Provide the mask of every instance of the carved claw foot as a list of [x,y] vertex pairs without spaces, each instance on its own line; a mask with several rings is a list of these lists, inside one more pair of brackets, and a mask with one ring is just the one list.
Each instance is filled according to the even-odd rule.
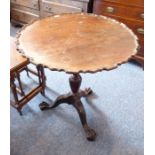
[[48,103],[44,102],[43,102],[39,104],[39,106],[42,111],[44,110],[51,109],[50,105]]
[[84,91],[86,95],[89,95],[93,93],[93,92],[91,88],[86,88]]
[[91,88],[86,88],[85,90],[81,90],[79,93],[81,98],[82,97],[87,97],[87,96],[92,94],[93,92]]
[[96,133],[93,129],[89,128],[85,129],[85,131],[87,140],[92,141],[94,141],[96,138]]

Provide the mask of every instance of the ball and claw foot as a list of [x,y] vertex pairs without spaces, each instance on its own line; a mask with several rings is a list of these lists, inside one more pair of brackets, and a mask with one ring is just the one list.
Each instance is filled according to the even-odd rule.
[[53,109],[54,108],[63,103],[67,103],[73,105],[76,109],[79,114],[80,119],[86,135],[87,140],[92,141],[94,141],[96,138],[96,134],[94,130],[89,127],[87,123],[85,111],[82,103],[80,99],[82,97],[86,97],[94,92],[89,88],[84,89],[86,90],[77,91],[74,93],[70,93],[63,95],[62,95],[58,97],[57,98],[52,106],[46,103],[47,102],[42,102],[39,106],[41,110]]
[[85,131],[87,140],[92,141],[94,141],[96,138],[96,132],[92,129],[88,127],[85,129]]
[[43,102],[39,104],[39,106],[42,111],[45,110],[50,109],[50,105],[48,103],[44,102]]

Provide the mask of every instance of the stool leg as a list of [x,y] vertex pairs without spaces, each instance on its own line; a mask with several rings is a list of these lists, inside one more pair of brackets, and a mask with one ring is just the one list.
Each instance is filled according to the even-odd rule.
[[42,92],[41,92],[43,96],[45,96],[45,92],[46,82],[46,78],[44,70],[44,69],[43,65],[41,69],[42,80],[43,88]]
[[28,77],[30,77],[28,67],[26,65],[25,70],[26,72]]
[[15,81],[14,76],[11,76],[10,82],[13,95],[14,96],[15,104],[18,104],[18,94],[17,96],[16,86],[14,82]]
[[21,81],[20,77],[20,73],[17,73],[16,75],[19,85],[22,97],[23,96],[25,95],[25,94],[23,90]]
[[41,64],[37,65],[38,74],[39,82],[39,83],[42,87],[41,93],[44,97],[45,95],[45,89],[46,83],[46,79],[43,66]]

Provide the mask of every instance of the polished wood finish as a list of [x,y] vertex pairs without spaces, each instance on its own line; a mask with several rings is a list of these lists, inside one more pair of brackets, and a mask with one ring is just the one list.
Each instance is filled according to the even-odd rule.
[[121,22],[125,23],[128,27],[132,29],[137,36],[139,40],[139,46],[137,55],[136,55],[131,58],[135,60],[138,62],[143,66],[144,66],[144,0],[94,0],[93,11],[93,13],[107,16],[118,20]]
[[43,101],[40,105],[40,109],[43,110],[52,109],[63,103],[67,103],[73,105],[77,111],[79,115],[82,125],[86,135],[87,139],[93,141],[96,137],[96,132],[88,126],[87,122],[86,115],[81,99],[82,97],[86,97],[92,93],[92,89],[88,88],[84,90],[80,90],[80,86],[82,81],[82,78],[79,73],[84,72],[95,72],[103,70],[108,70],[112,69],[116,67],[120,64],[127,61],[132,55],[136,54],[137,50],[136,49],[138,45],[136,37],[131,30],[126,27],[125,25],[114,20],[106,17],[101,16],[97,16],[93,14],[79,13],[70,14],[58,15],[51,17],[46,18],[35,22],[22,29],[17,38],[18,49],[21,53],[29,58],[34,62],[45,66],[51,69],[51,70],[64,71],[68,73],[72,73],[72,75],[69,79],[70,89],[71,87],[71,93],[59,96],[51,106]]
[[95,72],[104,69],[109,70],[115,68],[119,64],[123,62],[128,60],[132,55],[136,54],[137,43],[136,36],[123,24],[106,17],[100,16],[96,16],[92,14],[87,14],[65,14],[63,15],[50,17],[37,21],[23,29],[20,36],[18,41],[19,45],[18,46],[19,50],[33,61],[33,62],[42,64],[42,65],[46,66],[52,70],[63,70],[70,73],[85,72]]
[[138,20],[142,20],[145,19],[141,17],[144,12],[143,8],[142,8],[138,6],[132,7],[134,6],[129,6],[127,7],[126,5],[122,5],[117,3],[106,2],[106,1],[104,2],[99,4],[97,9],[99,9],[98,13],[102,14],[103,15],[107,15],[112,14],[110,15],[120,16],[124,18],[129,18]]
[[[43,65],[37,65],[38,74],[33,71],[28,69],[27,66],[30,62],[29,59],[22,57],[16,49],[15,43],[13,38],[11,38],[10,41],[10,86],[13,94],[14,100],[11,100],[10,102],[12,106],[16,108],[21,115],[22,115],[22,113],[21,111],[23,106],[30,100],[40,92],[41,93],[44,95],[45,95],[45,80],[46,80],[43,67],[41,66]],[[30,72],[38,77],[39,83],[39,85],[28,93],[26,95],[23,90],[22,85],[20,78],[20,73],[24,70],[26,70],[28,74],[28,72]],[[19,87],[18,89],[15,83],[15,82],[16,78],[17,79],[19,83]],[[18,94],[19,92],[22,96],[21,100],[20,98],[19,100]]]
[[144,0],[98,0],[101,1],[107,1],[114,2],[119,4],[123,4],[133,6],[144,6]]

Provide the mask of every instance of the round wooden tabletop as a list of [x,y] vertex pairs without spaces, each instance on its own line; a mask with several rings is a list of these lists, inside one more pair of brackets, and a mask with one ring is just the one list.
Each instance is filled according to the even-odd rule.
[[34,62],[42,65],[51,69],[51,70],[64,71],[70,73],[91,72],[95,72],[103,70],[108,70],[112,69],[116,67],[120,64],[128,61],[130,57],[136,54],[138,45],[137,38],[132,31],[125,25],[111,18],[103,16],[93,14],[81,13],[75,14],[67,14],[57,15],[49,17],[36,21],[22,29],[17,38],[18,50],[24,55],[29,58]]

